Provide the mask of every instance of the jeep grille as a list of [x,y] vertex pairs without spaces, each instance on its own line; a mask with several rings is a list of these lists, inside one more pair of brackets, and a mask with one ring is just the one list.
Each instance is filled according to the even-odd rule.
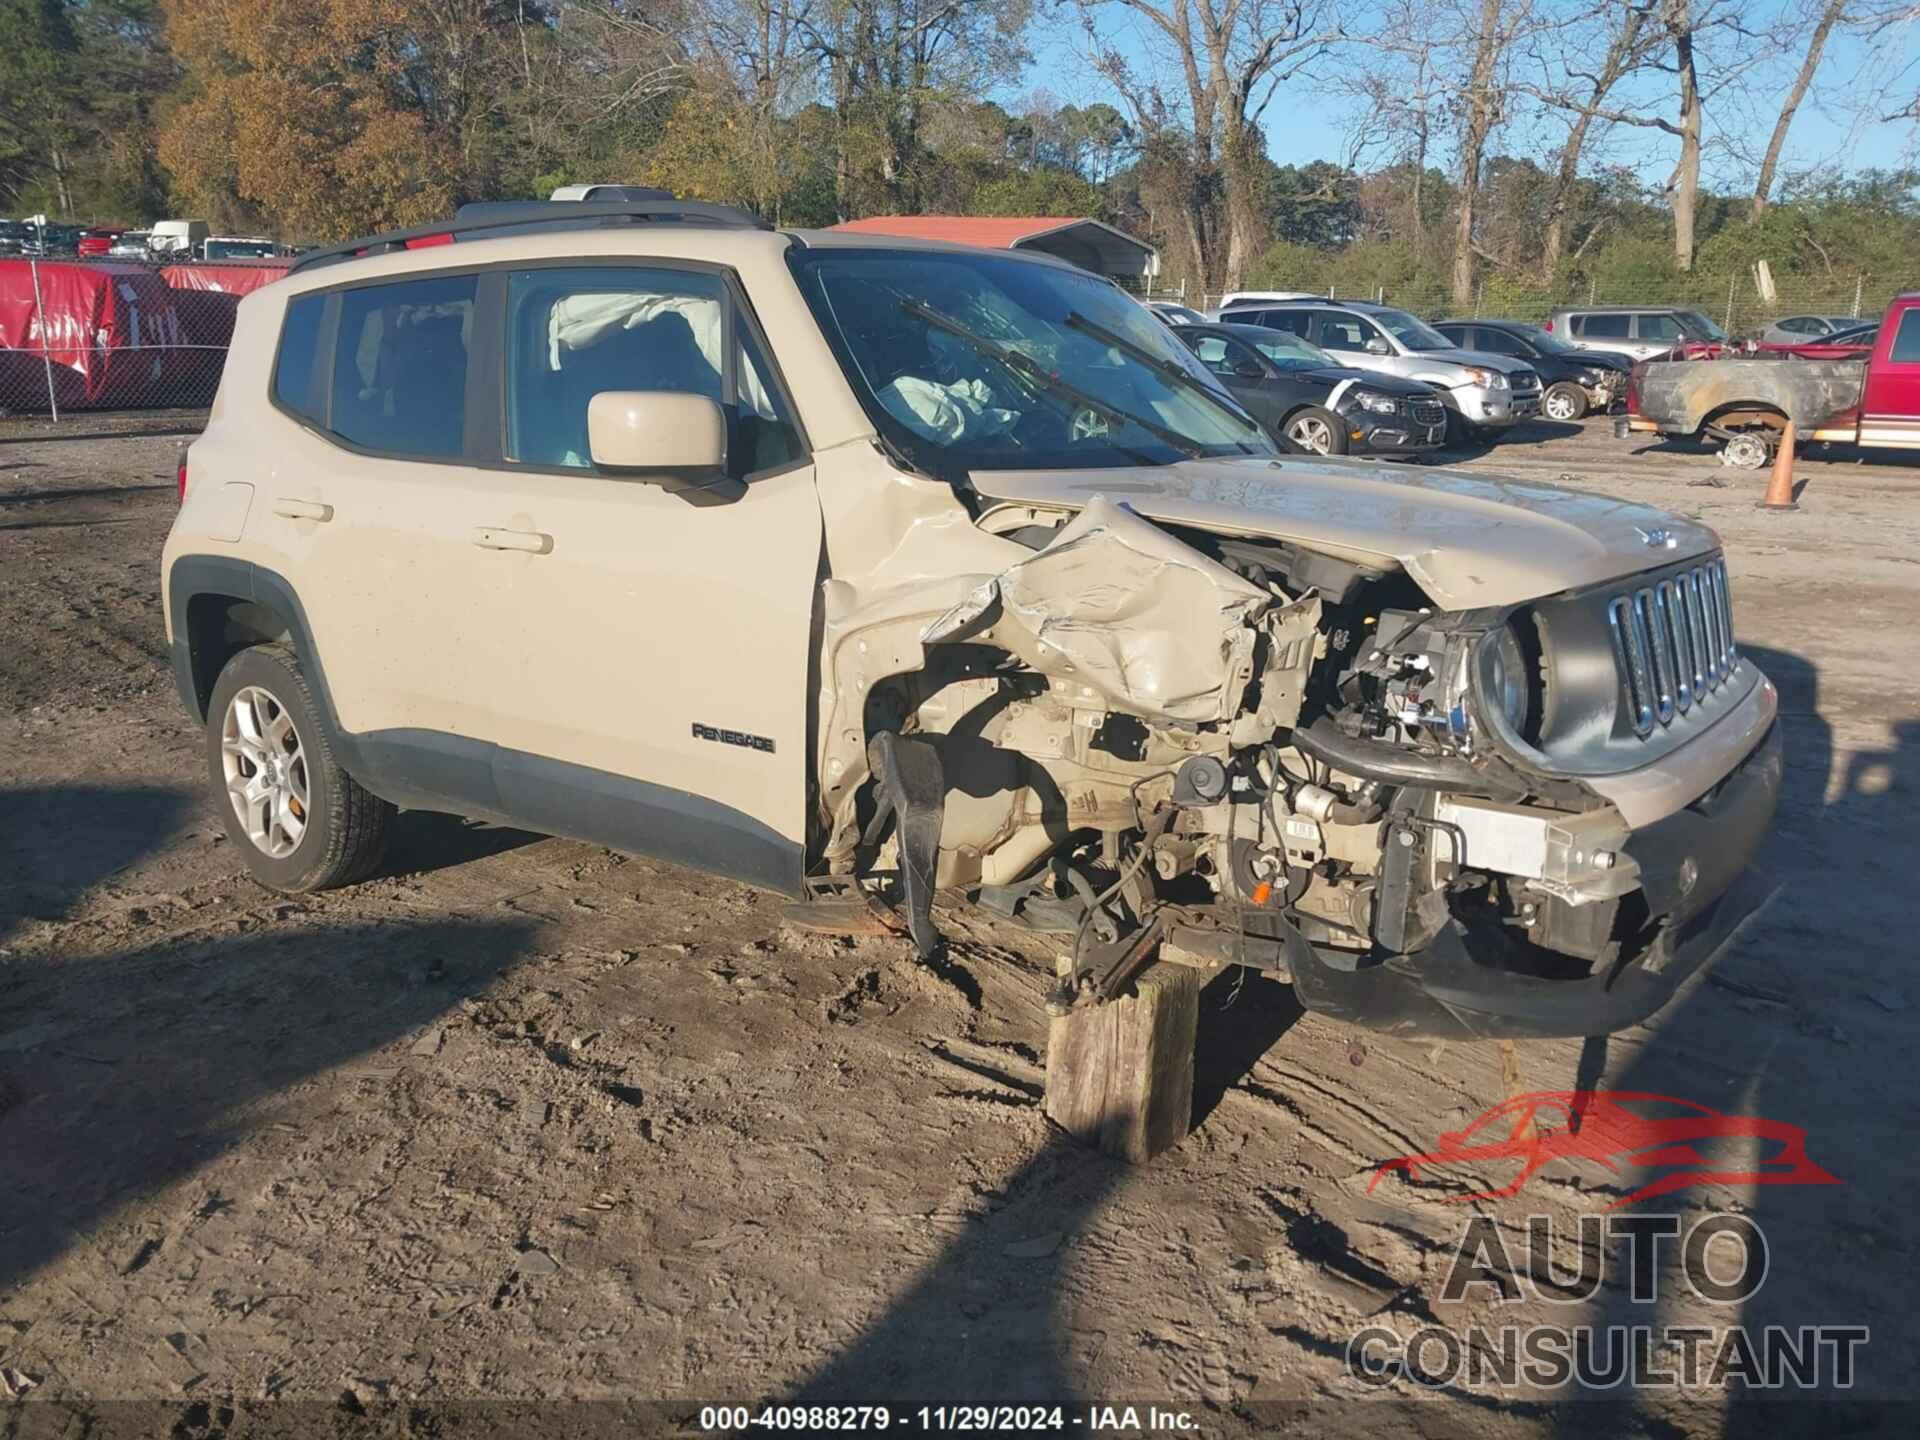
[[1695,702],[1718,690],[1738,665],[1725,560],[1716,558],[1698,567],[1672,574],[1649,585],[1609,599],[1608,616],[1616,662],[1634,732],[1642,738],[1691,710]]

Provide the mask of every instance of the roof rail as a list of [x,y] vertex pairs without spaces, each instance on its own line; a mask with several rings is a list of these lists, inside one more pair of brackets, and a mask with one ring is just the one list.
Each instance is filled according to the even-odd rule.
[[511,201],[475,203],[461,206],[452,221],[379,233],[297,256],[290,274],[362,256],[418,248],[410,242],[441,242],[469,237],[488,238],[553,230],[607,228],[630,224],[673,223],[719,228],[772,229],[764,222],[736,207],[693,201],[667,200],[634,202]]

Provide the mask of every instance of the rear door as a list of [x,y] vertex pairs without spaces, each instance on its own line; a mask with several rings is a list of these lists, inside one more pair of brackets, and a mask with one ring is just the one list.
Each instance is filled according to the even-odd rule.
[[[821,563],[822,522],[806,440],[732,275],[716,267],[641,261],[632,264],[560,265],[493,271],[487,305],[504,405],[488,522],[520,546],[490,554],[492,634],[481,653],[495,686],[497,783],[508,811],[524,824],[634,852],[653,853],[789,892],[799,888],[804,856],[812,622]],[[586,414],[591,396],[610,389],[704,394],[721,405],[729,426],[729,479],[709,490],[672,493],[653,483],[596,472],[590,459]]]
[[1875,445],[1920,446],[1920,302],[1904,302],[1906,307],[1882,324],[1874,352],[1868,367],[1862,403],[1861,443]]
[[1632,314],[1628,312],[1603,312],[1574,316],[1574,328],[1578,343],[1585,348],[1608,350],[1629,354],[1638,360],[1657,352],[1635,341],[1632,336]]
[[247,533],[265,547],[256,584],[271,593],[284,581],[291,595],[261,594],[300,610],[348,751],[347,766],[377,792],[404,803],[476,815],[498,811],[487,747],[496,680],[467,661],[485,633],[477,623],[488,575],[469,537],[485,512],[478,502],[472,440],[486,422],[470,362],[479,280],[473,273],[431,273],[298,296],[289,306],[271,390],[276,408],[300,424],[261,448],[262,494],[251,508]]

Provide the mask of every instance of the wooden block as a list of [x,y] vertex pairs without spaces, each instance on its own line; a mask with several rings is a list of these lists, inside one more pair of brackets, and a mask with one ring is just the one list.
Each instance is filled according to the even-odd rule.
[[1046,1106],[1049,1117],[1080,1141],[1131,1163],[1145,1163],[1179,1143],[1190,1130],[1199,993],[1208,975],[1190,966],[1157,962],[1138,975],[1131,994],[1105,1004],[1085,1007],[1051,1020],[1047,1059]]

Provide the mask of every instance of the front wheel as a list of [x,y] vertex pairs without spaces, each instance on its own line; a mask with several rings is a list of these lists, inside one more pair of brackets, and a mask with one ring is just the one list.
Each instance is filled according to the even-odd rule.
[[282,893],[302,893],[354,883],[372,873],[382,858],[392,806],[364,789],[338,765],[319,720],[319,710],[295,652],[280,644],[244,649],[227,662],[215,685],[208,711],[207,756],[215,801],[228,834],[257,881]]
[[1549,419],[1561,422],[1574,422],[1583,419],[1590,409],[1588,395],[1581,387],[1570,382],[1560,382],[1550,387],[1542,398],[1542,412]]
[[1284,427],[1285,437],[1307,452],[1323,455],[1346,455],[1348,446],[1344,423],[1338,415],[1326,409],[1316,406],[1303,409],[1288,417]]

